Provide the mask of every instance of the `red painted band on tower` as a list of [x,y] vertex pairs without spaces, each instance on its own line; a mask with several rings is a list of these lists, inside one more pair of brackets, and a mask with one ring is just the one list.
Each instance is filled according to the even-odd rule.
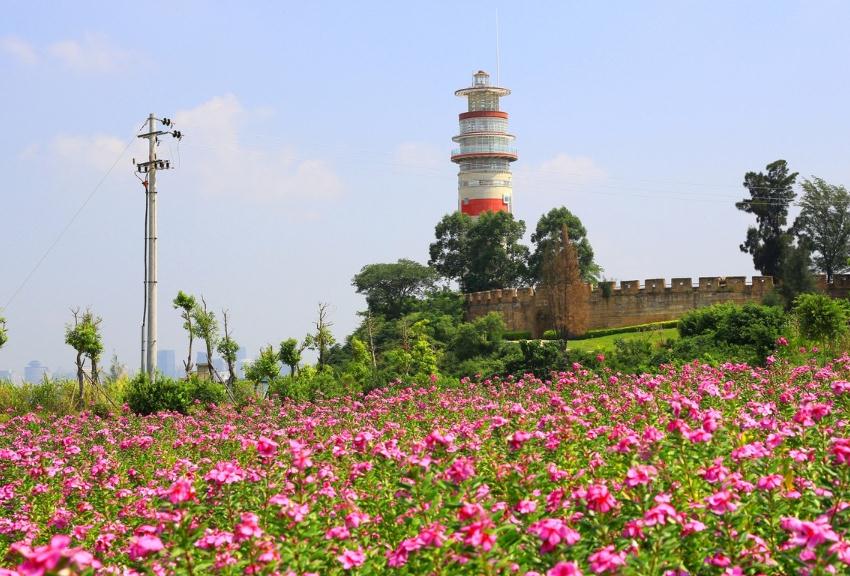
[[483,212],[491,212],[508,211],[508,205],[498,198],[492,199],[485,198],[483,199],[470,199],[464,200],[461,204],[461,212],[470,216],[477,216]]
[[472,111],[472,112],[459,113],[459,119],[463,120],[471,118],[486,117],[494,117],[506,119],[508,118],[508,113],[501,111]]

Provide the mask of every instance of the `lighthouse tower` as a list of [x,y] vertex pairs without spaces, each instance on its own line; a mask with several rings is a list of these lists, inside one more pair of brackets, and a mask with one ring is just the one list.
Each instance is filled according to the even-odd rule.
[[512,145],[515,136],[508,133],[508,114],[500,109],[500,97],[509,95],[511,90],[491,85],[489,75],[482,70],[473,75],[473,85],[456,91],[454,95],[467,97],[469,110],[459,115],[460,133],[452,139],[460,146],[452,151],[451,160],[459,165],[458,183],[459,211],[474,218],[484,211],[512,211],[512,178],[510,163],[517,159],[516,149]]

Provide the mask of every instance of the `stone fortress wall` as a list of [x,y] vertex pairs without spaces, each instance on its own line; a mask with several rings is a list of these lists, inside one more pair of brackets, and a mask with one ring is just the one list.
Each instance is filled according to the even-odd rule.
[[[645,279],[642,284],[637,280],[621,281],[617,287],[615,282],[602,283],[590,290],[589,304],[590,314],[588,329],[612,328],[678,319],[688,311],[718,303],[731,302],[738,304],[758,302],[774,287],[773,277],[755,276],[748,281],[744,276],[724,277],[700,277],[695,284],[691,278],[672,278],[669,284],[663,278]],[[509,331],[527,331],[535,338],[540,338],[545,330],[551,328],[545,294],[532,288],[515,288],[466,294],[467,320],[473,320],[494,311],[501,314]],[[816,278],[819,290],[833,296],[846,298],[850,292],[850,275],[834,275],[832,285],[827,286],[825,275]]]

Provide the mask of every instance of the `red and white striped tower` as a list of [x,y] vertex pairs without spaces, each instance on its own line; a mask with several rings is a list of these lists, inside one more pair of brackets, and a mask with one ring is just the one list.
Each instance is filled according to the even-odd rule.
[[508,133],[508,113],[499,110],[500,97],[510,95],[510,90],[490,85],[489,75],[482,70],[473,75],[473,86],[455,91],[455,96],[467,96],[469,111],[459,114],[460,134],[452,138],[460,147],[452,151],[451,160],[459,165],[458,184],[459,210],[463,213],[474,217],[485,211],[512,211],[512,176],[509,164],[517,159],[516,149],[512,145],[515,136]]

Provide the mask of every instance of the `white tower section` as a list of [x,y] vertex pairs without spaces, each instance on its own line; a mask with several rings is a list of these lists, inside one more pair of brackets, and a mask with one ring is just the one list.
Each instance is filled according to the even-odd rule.
[[517,159],[517,151],[512,145],[515,137],[508,133],[508,113],[499,110],[500,98],[510,94],[510,90],[490,85],[489,75],[481,70],[473,75],[473,85],[455,92],[455,96],[467,96],[469,111],[459,114],[460,133],[452,139],[460,146],[452,151],[451,160],[459,165],[458,184],[458,210],[474,217],[485,211],[501,211],[512,212],[512,175],[509,164]]

